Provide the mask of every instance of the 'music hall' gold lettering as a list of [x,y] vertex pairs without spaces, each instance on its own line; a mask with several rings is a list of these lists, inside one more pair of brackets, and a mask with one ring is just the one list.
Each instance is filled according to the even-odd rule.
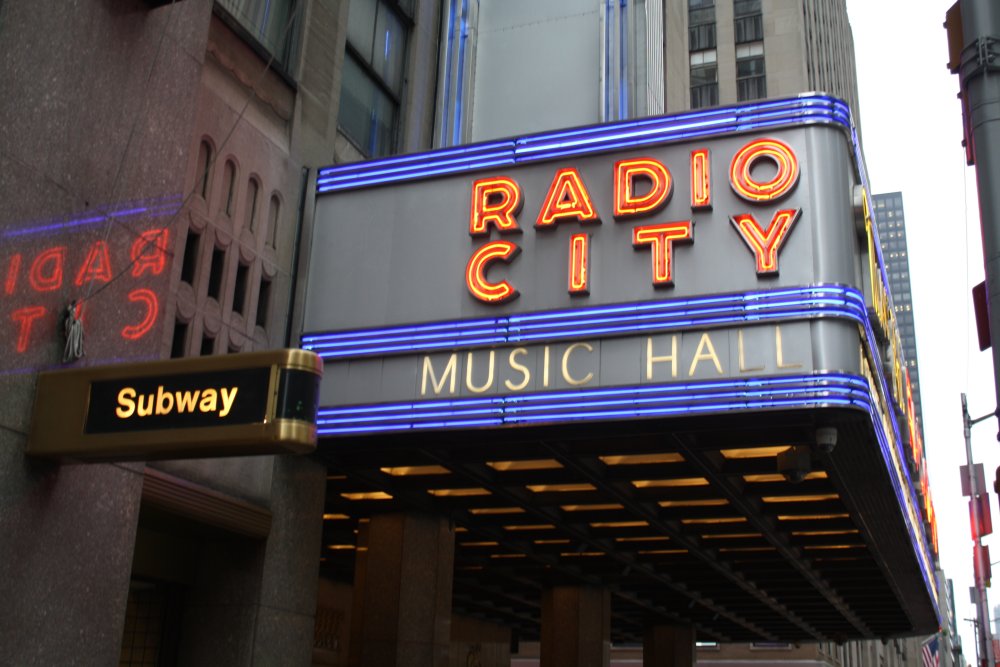
[[135,416],[139,417],[168,415],[172,413],[180,414],[197,412],[204,413],[218,412],[218,417],[223,418],[229,414],[234,404],[239,388],[235,386],[230,388],[222,387],[218,389],[212,388],[177,391],[164,391],[163,385],[158,385],[156,393],[140,394],[132,387],[124,387],[117,394],[118,405],[114,413],[121,419],[127,419]]

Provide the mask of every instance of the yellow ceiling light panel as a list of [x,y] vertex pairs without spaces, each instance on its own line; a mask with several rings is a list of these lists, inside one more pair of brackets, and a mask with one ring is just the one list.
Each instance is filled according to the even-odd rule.
[[782,446],[771,446],[747,448],[726,449],[719,451],[725,459],[749,459],[777,457],[775,456],[791,448],[783,444]]
[[656,480],[636,480],[631,483],[637,488],[690,487],[700,487],[709,485],[708,479],[702,477],[693,477],[689,478],[664,479]]
[[663,508],[694,507],[704,507],[723,506],[728,505],[728,501],[724,499],[694,499],[692,500],[668,500],[658,501],[658,505]]
[[782,496],[764,496],[760,499],[765,503],[803,502],[818,502],[830,500],[836,500],[840,498],[838,493],[830,493],[826,494],[813,494]]
[[685,461],[683,456],[677,453],[660,453],[656,454],[626,455],[619,455],[603,456],[599,457],[601,461],[610,466],[617,465],[634,465],[655,464],[676,463]]
[[373,492],[362,492],[340,493],[341,497],[350,500],[390,500],[394,497],[385,492],[379,491]]
[[380,468],[381,472],[396,477],[447,474],[451,474],[451,471],[439,465],[427,465],[425,466],[385,467]]
[[520,514],[526,511],[520,507],[500,507],[498,508],[471,508],[467,511],[474,515],[489,515],[512,514]]
[[536,493],[553,492],[568,492],[591,491],[596,490],[594,486],[588,483],[577,483],[573,484],[528,485],[526,488],[531,491]]
[[483,496],[491,495],[491,492],[483,488],[452,488],[450,489],[428,489],[427,493],[436,497],[460,497]]
[[561,469],[563,466],[557,461],[550,459],[542,459],[538,460],[495,461],[486,463],[497,471],[519,471],[534,470]]

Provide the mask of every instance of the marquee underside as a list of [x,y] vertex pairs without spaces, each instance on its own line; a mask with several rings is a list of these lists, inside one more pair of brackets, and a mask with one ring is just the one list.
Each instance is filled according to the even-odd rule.
[[[889,475],[872,413],[862,408],[821,407],[551,426],[395,434],[322,440],[318,452],[329,468],[322,568],[327,577],[352,580],[359,524],[377,513],[415,511],[449,517],[457,528],[453,611],[512,627],[522,640],[539,637],[542,590],[551,585],[607,586],[612,592],[613,641],[638,641],[649,624],[694,624],[700,641],[825,641],[932,633],[939,627],[935,608]],[[836,428],[837,444],[829,453],[817,444],[816,428]]]

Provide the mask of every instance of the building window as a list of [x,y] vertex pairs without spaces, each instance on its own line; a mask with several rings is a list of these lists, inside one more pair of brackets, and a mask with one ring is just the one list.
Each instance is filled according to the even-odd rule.
[[180,320],[176,320],[172,337],[171,346],[171,358],[180,358],[185,356],[188,327],[187,323]]
[[689,0],[688,5],[689,33],[689,52],[716,48],[716,25],[714,0]]
[[225,189],[224,212],[227,217],[232,217],[235,204],[236,176],[236,167],[233,161],[227,159],[224,169],[224,185]]
[[256,178],[251,178],[248,182],[248,187],[247,191],[246,204],[247,226],[251,232],[256,231],[257,223],[257,213],[260,185]]
[[207,200],[210,181],[210,176],[213,158],[213,150],[211,144],[204,139],[199,146],[199,151],[197,167],[197,176],[198,180],[197,191],[201,198]]
[[268,220],[270,226],[268,232],[268,245],[272,248],[276,249],[276,243],[278,235],[279,218],[281,205],[279,197],[274,193],[270,199]]
[[761,0],[735,0],[734,5],[734,22],[735,44],[741,44],[763,40],[763,28],[761,8]]
[[400,107],[404,78],[405,51],[411,22],[405,11],[411,5],[383,0],[352,0],[349,8],[347,51],[343,67],[341,97],[338,121],[341,130],[366,156],[373,157],[389,155],[395,151]]
[[232,306],[232,310],[241,315],[245,312],[247,288],[250,266],[239,261],[237,268]]
[[766,98],[766,83],[763,45],[760,41],[755,43],[739,45],[736,50],[737,88],[737,101],[746,101]]
[[214,353],[215,345],[215,338],[204,333],[203,334],[200,349],[200,356],[210,356]]
[[695,109],[717,105],[718,99],[717,53],[714,49],[690,54],[691,108]]
[[262,278],[259,288],[258,300],[255,321],[256,325],[266,329],[271,291],[271,280],[267,278]]
[[225,16],[229,17],[269,54],[274,56],[275,63],[285,72],[289,70],[295,54],[298,31],[298,9],[305,0],[217,0],[216,4],[224,10]]
[[218,301],[220,296],[222,283],[225,260],[225,252],[222,248],[215,247],[212,252],[209,275],[207,295],[212,298]]
[[198,254],[199,248],[200,234],[193,229],[189,229],[185,243],[183,260],[180,280],[189,284],[193,284],[197,265]]

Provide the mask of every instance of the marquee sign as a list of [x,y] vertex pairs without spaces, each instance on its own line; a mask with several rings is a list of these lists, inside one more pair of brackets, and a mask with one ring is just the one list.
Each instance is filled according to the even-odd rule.
[[50,458],[80,460],[146,460],[163,458],[309,452],[315,447],[316,398],[323,367],[315,354],[301,350],[271,351],[40,373],[28,454]]
[[928,497],[916,500],[921,454],[882,259],[868,206],[863,166],[845,103],[822,95],[810,95],[524,137],[323,169],[319,173],[302,342],[325,361],[317,423],[320,437],[663,417],[784,409],[848,408],[869,416],[933,595],[933,564],[920,519],[934,516]]

